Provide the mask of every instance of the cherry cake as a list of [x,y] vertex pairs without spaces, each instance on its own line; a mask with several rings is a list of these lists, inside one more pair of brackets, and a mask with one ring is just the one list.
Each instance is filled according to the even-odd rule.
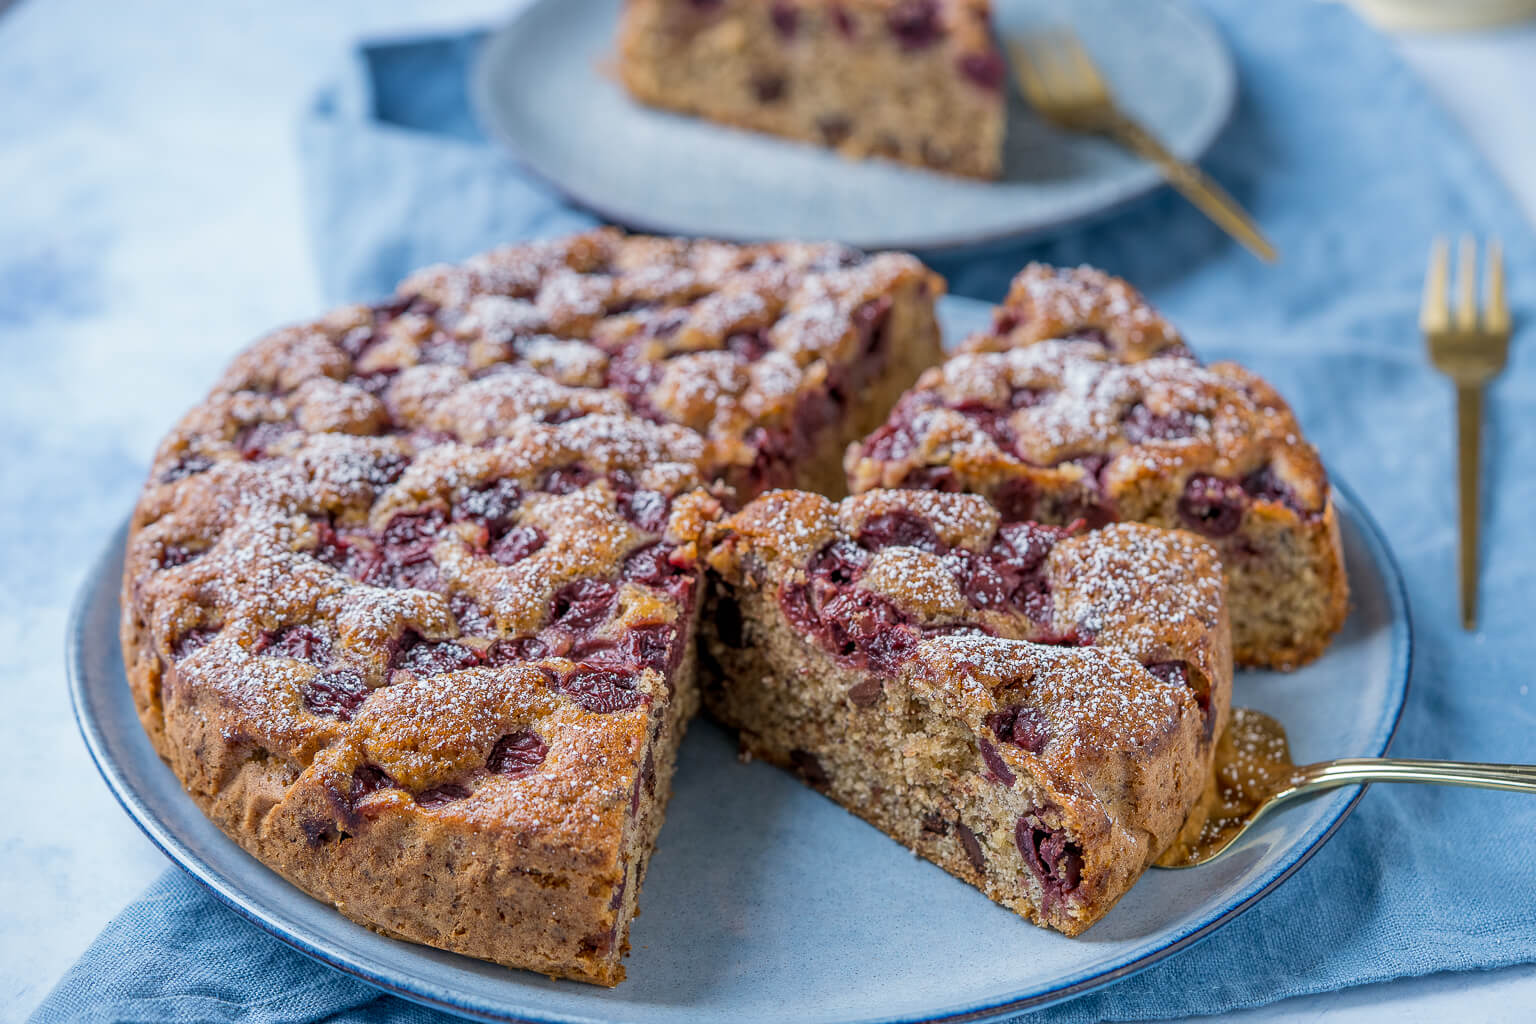
[[989,0],[628,0],[620,27],[618,68],[623,85],[642,103],[831,148],[848,157],[880,157],[970,177],[995,178],[1001,174],[1007,68],[993,39]]
[[1191,533],[1120,523],[1092,533],[1006,520],[981,496],[897,489],[871,492],[839,502],[793,490],[767,494],[712,529],[708,562],[712,585],[703,621],[704,701],[713,715],[739,730],[743,751],[783,767],[931,861],[1035,923],[1076,936],[1101,917],[1174,838],[1208,782],[1214,738],[1228,711],[1232,672],[1222,579],[1214,550]]
[[931,306],[941,285],[910,256],[866,256],[832,245],[734,246],[597,233],[515,247],[412,276],[394,298],[272,334],[237,359],[211,394],[163,442],[132,521],[124,576],[122,638],[131,689],[151,740],[212,819],[260,860],[354,919],[392,935],[507,964],[606,985],[618,982],[638,893],[662,818],[679,738],[699,702],[695,676],[700,567],[691,541],[727,502],[779,483],[828,486],[850,431],[870,428],[938,346]]
[[1289,669],[1318,657],[1345,620],[1348,596],[1336,513],[1325,471],[1287,404],[1266,382],[1234,363],[1199,364],[1169,326],[1123,283],[1087,269],[1061,272],[1033,266],[1019,276],[993,330],[970,340],[962,353],[928,372],[897,404],[886,424],[848,452],[846,464],[852,491],[897,487],[985,494],[1007,517],[1063,525],[1082,519],[1089,527],[1128,520],[1195,531],[1215,546],[1227,574],[1235,656],[1240,664]]

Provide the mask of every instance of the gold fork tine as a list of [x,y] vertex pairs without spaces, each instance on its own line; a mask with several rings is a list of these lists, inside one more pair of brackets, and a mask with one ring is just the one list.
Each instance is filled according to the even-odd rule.
[[1504,269],[1501,244],[1497,239],[1489,240],[1487,249],[1488,277],[1488,300],[1484,315],[1485,327],[1490,331],[1498,333],[1508,333],[1511,328],[1510,316],[1505,294]]
[[1061,52],[1066,62],[1071,68],[1081,89],[1098,97],[1107,97],[1107,87],[1102,77],[1081,43],[1075,36],[1068,35],[1065,39]]
[[1038,109],[1050,106],[1050,93],[1036,67],[1036,58],[1030,46],[1023,40],[1011,40],[1008,46],[1014,69],[1025,94],[1032,106]]
[[1458,299],[1456,309],[1456,325],[1459,330],[1466,331],[1476,330],[1478,325],[1477,306],[1477,247],[1472,235],[1464,235],[1460,241],[1457,273]]
[[1237,203],[1194,165],[1180,159],[1116,105],[1108,83],[1074,33],[1065,30],[1039,33],[1007,41],[1016,76],[1028,101],[1046,120],[1063,129],[1107,136],[1156,166],[1170,184],[1235,239],[1268,262],[1278,258],[1275,250]]
[[1427,333],[1443,331],[1449,327],[1448,289],[1449,271],[1448,241],[1443,237],[1439,237],[1432,244],[1429,269],[1426,278],[1420,317],[1420,328]]
[[1433,365],[1453,381],[1456,391],[1457,468],[1459,508],[1459,555],[1462,625],[1469,631],[1476,628],[1477,614],[1480,507],[1480,459],[1485,385],[1501,372],[1506,362],[1511,320],[1505,295],[1504,267],[1501,246],[1491,239],[1487,249],[1488,273],[1487,306],[1478,317],[1477,243],[1471,236],[1464,236],[1459,243],[1454,311],[1447,307],[1449,248],[1446,238],[1437,239],[1432,248],[1420,318]]

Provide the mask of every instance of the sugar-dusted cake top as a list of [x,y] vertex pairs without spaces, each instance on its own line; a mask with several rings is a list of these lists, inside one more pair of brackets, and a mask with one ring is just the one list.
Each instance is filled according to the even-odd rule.
[[1243,502],[1260,499],[1286,505],[1299,514],[1317,514],[1327,501],[1327,480],[1315,450],[1305,441],[1291,409],[1265,381],[1232,362],[1202,366],[1182,355],[1157,355],[1129,363],[1117,361],[1097,340],[1048,340],[1008,351],[964,353],[927,372],[901,400],[884,426],[849,452],[847,464],[853,489],[923,482],[949,474],[959,486],[980,489],[1021,471],[1060,469],[1076,478],[1087,466],[1107,501],[1149,479],[1162,479],[1177,490],[1192,476],[1210,477],[1213,501]]
[[[719,506],[698,484],[699,437],[682,428],[621,415],[595,414],[552,425],[524,424],[519,432],[475,446],[408,435],[362,436],[287,428],[252,459],[237,442],[241,415],[271,413],[281,398],[219,394],[188,417],[162,450],[135,519],[125,578],[133,599],[124,605],[168,669],[166,687],[191,693],[236,744],[304,766],[315,758],[352,779],[338,790],[349,802],[413,799],[425,808],[464,801],[503,809],[541,785],[539,800],[591,802],[625,766],[623,752],[645,740],[650,704],[667,696],[671,674],[682,659],[698,578],[693,548],[680,541]],[[551,765],[584,763],[584,778],[538,776],[547,757]]]
[[1149,672],[1120,648],[1052,646],[979,634],[953,634],[924,641],[916,651],[904,678],[926,698],[965,720],[984,741],[983,756],[992,772],[1002,774],[1049,766],[1056,777],[1094,778],[1113,753],[1134,752],[1148,762],[1161,755],[1187,728],[1196,740],[1203,731],[1199,701],[1181,678]]
[[974,335],[963,343],[962,352],[1002,351],[1056,338],[1084,338],[1100,344],[1118,360],[1132,362],[1155,355],[1189,354],[1177,330],[1126,281],[1089,266],[1067,268],[1031,263],[1015,277],[1003,303],[995,310],[991,329]]
[[[729,585],[771,593],[793,625],[824,645],[841,663],[882,673],[893,673],[929,639],[948,635],[1002,637],[1049,645],[1110,648],[1189,687],[1208,708],[1213,680],[1231,679],[1223,578],[1215,552],[1195,535],[1126,523],[1087,533],[1029,523],[1005,522],[984,498],[973,495],[911,490],[878,490],[836,502],[806,492],[778,491],[765,495],[710,529],[709,567]],[[1225,710],[1211,708],[1212,729]]]
[[[711,467],[738,467],[745,476],[773,447],[776,435],[793,429],[805,401],[835,389],[882,344],[894,290],[912,286],[931,298],[944,284],[911,255],[889,253],[870,256],[836,244],[784,243],[754,245],[636,236],[603,229],[558,240],[503,247],[460,264],[431,267],[409,276],[388,303],[344,307],[315,322],[274,332],[237,359],[217,387],[221,393],[258,395],[284,402],[287,423],[358,434],[404,434],[477,443],[530,422],[557,422],[584,415],[624,413],[690,428],[703,437],[702,459]],[[256,447],[280,429],[281,423],[241,438]]]

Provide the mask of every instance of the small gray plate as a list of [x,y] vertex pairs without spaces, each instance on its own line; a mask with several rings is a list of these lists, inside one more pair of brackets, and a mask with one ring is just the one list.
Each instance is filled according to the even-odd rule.
[[[319,960],[409,999],[489,1020],[658,1024],[758,1024],[990,1019],[1071,996],[1125,976],[1193,943],[1245,910],[1295,871],[1333,832],[1359,799],[1360,789],[1339,790],[1293,807],[1261,823],[1232,855],[1198,870],[1149,872],[1101,923],[1076,940],[1031,926],[774,768],[737,762],[733,740],[709,722],[696,720],[684,742],[673,795],[631,935],[628,980],[612,990],[550,979],[383,937],[303,894],[240,849],[205,818],[152,748],[135,715],[117,639],[123,536],[114,538],[83,585],[70,625],[68,657],[72,697],[86,744],[113,792],[152,840],[228,905],[288,944]],[[1379,532],[1349,491],[1336,491],[1353,599],[1350,619],[1323,659],[1289,676],[1240,673],[1235,703],[1268,711],[1286,724],[1297,760],[1384,753],[1404,703],[1409,670],[1410,630],[1400,575]],[[941,307],[947,338],[958,338],[985,322],[990,306],[948,297]]]
[[[1041,123],[1011,86],[1004,180],[977,182],[880,161],[849,161],[821,149],[642,107],[631,100],[609,72],[621,0],[534,0],[487,43],[473,77],[472,94],[487,132],[507,144],[522,164],[576,201],[608,219],[637,229],[740,240],[828,238],[867,248],[941,249],[1044,232],[1104,212],[1156,187],[1161,180],[1155,169],[1102,140],[1060,134]],[[1227,118],[1235,97],[1234,70],[1224,44],[1203,14],[1180,0],[1000,0],[994,4],[1000,32],[1006,39],[1032,27],[1072,24],[1105,73],[1122,104],[1180,156],[1194,160],[1208,148]]]

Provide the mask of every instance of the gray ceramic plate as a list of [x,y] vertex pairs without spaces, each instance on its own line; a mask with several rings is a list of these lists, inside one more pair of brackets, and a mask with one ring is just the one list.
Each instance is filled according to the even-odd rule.
[[[938,249],[1037,233],[1104,212],[1159,185],[1160,178],[1149,166],[1101,140],[1060,135],[1042,124],[1012,91],[1004,181],[976,182],[877,161],[849,162],[823,150],[634,105],[608,72],[620,0],[534,0],[487,44],[474,76],[473,95],[485,128],[508,145],[524,165],[581,204],[618,223],[641,229],[735,239],[832,238],[867,248]],[[1041,25],[1073,23],[1126,107],[1182,157],[1194,159],[1205,151],[1227,118],[1236,92],[1233,68],[1223,43],[1204,16],[1178,0],[1000,0],[994,4],[1003,36]]]
[[[638,1024],[757,1024],[982,1019],[1058,1000],[1125,976],[1195,942],[1254,903],[1292,873],[1331,835],[1359,798],[1358,789],[1337,791],[1269,818],[1233,855],[1197,871],[1149,872],[1105,919],[1076,941],[1034,928],[770,766],[737,763],[733,739],[708,722],[695,722],[686,739],[659,851],[650,865],[627,964],[630,979],[612,991],[549,979],[382,937],[309,898],[242,851],[203,816],[153,751],[134,714],[117,637],[122,536],[112,542],[83,586],[70,627],[69,668],[73,699],[86,743],[112,790],[153,841],[236,911],[307,954],[407,998],[487,1019],[550,1022],[629,1021]],[[1321,660],[1291,676],[1240,675],[1235,702],[1264,709],[1286,723],[1298,760],[1384,753],[1404,703],[1409,669],[1410,633],[1401,580],[1381,535],[1347,489],[1337,494],[1354,606],[1344,631]],[[990,306],[948,297],[941,307],[947,337],[959,338],[986,321]]]

